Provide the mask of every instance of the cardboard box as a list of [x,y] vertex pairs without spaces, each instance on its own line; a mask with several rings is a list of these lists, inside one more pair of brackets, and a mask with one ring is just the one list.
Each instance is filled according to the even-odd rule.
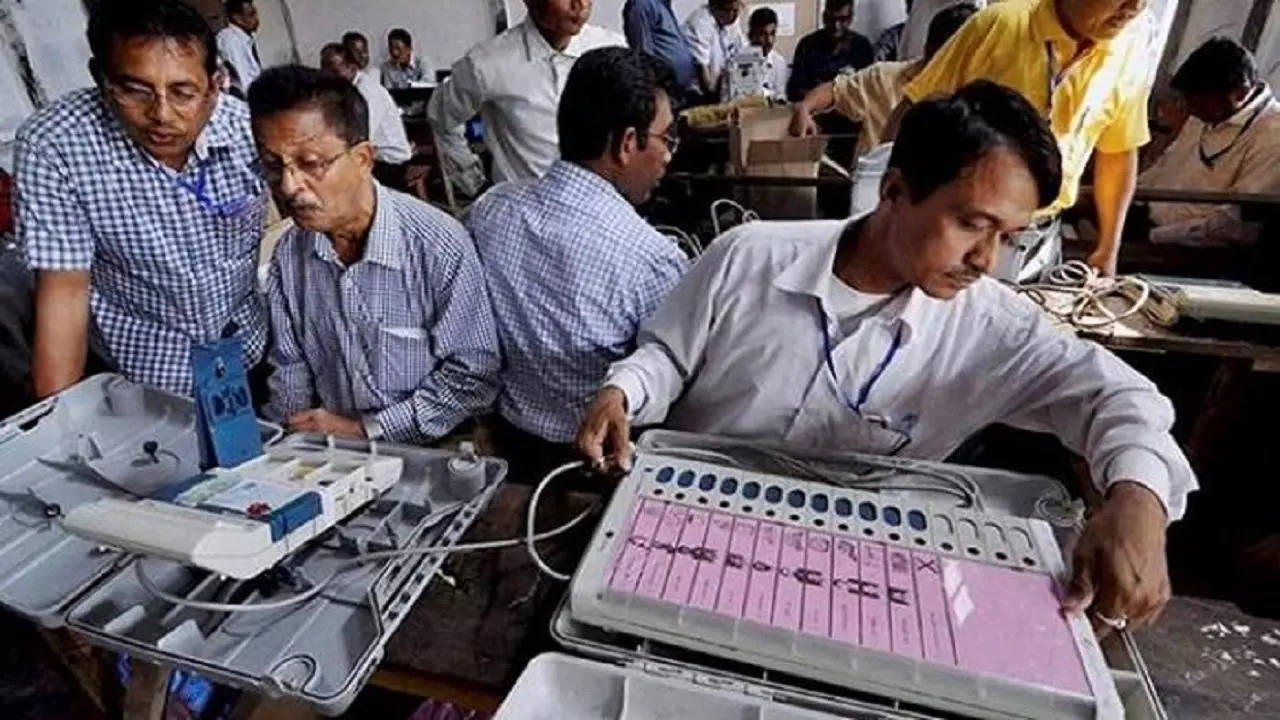
[[[742,108],[738,110],[730,131],[730,157],[733,174],[751,176],[814,178],[818,176],[819,163],[826,148],[827,138],[820,136],[798,138],[790,136],[788,129],[792,114],[791,107],[771,108]],[[765,218],[810,219],[817,214],[817,188],[752,186],[741,189],[739,201]]]

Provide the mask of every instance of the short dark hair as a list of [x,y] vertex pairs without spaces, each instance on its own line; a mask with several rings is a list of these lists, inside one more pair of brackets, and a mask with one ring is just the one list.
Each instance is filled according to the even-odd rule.
[[320,110],[330,128],[351,146],[369,140],[369,116],[367,103],[352,83],[316,69],[299,65],[285,65],[271,68],[263,72],[248,89],[248,101],[253,122],[290,110],[305,108]]
[[1238,89],[1252,87],[1257,81],[1257,68],[1252,54],[1243,46],[1228,37],[1217,36],[1211,38],[1191,53],[1170,80],[1170,87],[1184,94],[1228,94]]
[[670,98],[674,97],[676,88],[673,72],[666,63],[648,54],[621,47],[604,47],[584,53],[571,68],[559,103],[557,121],[561,157],[566,161],[581,162],[596,159],[619,148],[626,128],[635,128],[638,134],[638,144],[643,149],[649,140],[650,129],[657,112],[657,92],[662,91]]
[[925,58],[931,58],[965,23],[970,17],[978,12],[978,6],[965,2],[948,7],[935,14],[931,20],[928,28],[925,49]]
[[760,7],[752,12],[748,20],[749,31],[753,32],[769,25],[777,25],[779,21],[777,14],[772,8],[766,7]]
[[409,32],[403,28],[395,28],[388,33],[388,43],[397,40],[408,46],[412,46],[412,38]]
[[327,56],[332,55],[338,55],[346,64],[355,65],[356,61],[350,50],[344,44],[331,42],[323,46],[320,53],[321,61]]
[[366,36],[357,31],[347,31],[342,37],[341,42],[345,45],[357,41],[364,42],[367,47],[368,43]]
[[853,0],[826,0],[823,11],[824,16],[847,7],[852,7],[854,3]]
[[87,36],[92,56],[92,68],[96,74],[110,67],[111,41],[116,38],[151,37],[180,39],[202,46],[205,52],[205,69],[211,76],[219,69],[215,35],[205,18],[189,4],[180,0],[97,0],[90,5]]
[[1052,131],[1038,111],[1018,92],[993,82],[982,80],[965,85],[952,95],[930,97],[912,107],[903,118],[888,164],[902,172],[913,202],[919,202],[941,187],[963,176],[985,154],[997,148],[1012,149],[1022,158],[1036,183],[1038,207],[1048,207],[1059,194],[1062,181],[1061,153]]
[[225,0],[224,6],[225,12],[228,17],[241,14],[245,10],[246,6],[253,4],[254,0]]

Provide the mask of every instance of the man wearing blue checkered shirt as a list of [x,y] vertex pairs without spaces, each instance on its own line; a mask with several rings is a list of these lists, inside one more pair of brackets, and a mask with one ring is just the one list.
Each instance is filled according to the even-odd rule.
[[483,274],[470,237],[457,221],[417,199],[381,186],[372,178],[375,150],[369,140],[368,106],[358,90],[343,78],[298,65],[266,70],[250,89],[249,102],[262,165],[278,204],[298,225],[280,239],[271,266],[267,293],[275,344],[269,356],[272,367],[268,413],[297,431],[420,443],[440,438],[469,417],[488,411],[496,395],[500,355]]
[[573,454],[569,447],[590,397],[610,364],[632,352],[637,328],[681,277],[688,261],[674,242],[656,231],[638,215],[632,204],[644,201],[660,181],[676,144],[669,97],[674,85],[670,70],[654,57],[622,48],[604,48],[585,53],[570,72],[558,110],[561,158],[541,180],[498,185],[476,203],[467,220],[486,272],[505,359],[496,443],[507,458],[542,465]]
[[90,18],[88,35],[97,87],[73,92],[33,116],[19,131],[16,155],[18,235],[30,267],[37,271],[33,382],[36,395],[49,395],[77,381],[84,374],[89,346],[130,379],[190,396],[193,388],[189,358],[191,345],[234,332],[243,340],[249,367],[260,361],[266,341],[266,322],[255,284],[256,258],[264,223],[266,196],[254,153],[245,104],[219,92],[214,34],[201,16],[180,0],[150,0],[130,4],[128,13],[109,3],[99,3]]

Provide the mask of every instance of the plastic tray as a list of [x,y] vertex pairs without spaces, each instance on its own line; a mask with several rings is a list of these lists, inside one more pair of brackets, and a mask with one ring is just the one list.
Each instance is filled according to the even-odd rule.
[[[379,663],[386,643],[447,556],[413,555],[377,562],[346,573],[311,600],[279,611],[231,614],[183,609],[154,597],[139,585],[133,566],[136,558],[72,537],[41,511],[54,502],[65,512],[78,504],[125,493],[40,461],[65,461],[85,451],[87,441],[104,458],[136,453],[144,441],[155,440],[179,458],[174,480],[194,474],[198,466],[192,401],[146,388],[138,402],[138,387],[118,376],[94,377],[0,424],[0,570],[0,605],[49,627],[65,625],[94,643],[161,664],[200,672],[222,682],[268,694],[294,697],[329,715],[344,711]],[[506,472],[504,461],[485,458],[487,485],[475,498],[452,498],[445,482],[450,452],[380,443],[378,453],[404,457],[403,479],[387,493],[281,563],[306,580],[320,581],[357,552],[454,545],[490,500]],[[193,599],[238,602],[259,602],[266,585],[222,579],[200,570],[148,559],[146,573],[163,591]],[[280,440],[282,446],[324,446],[330,441],[322,436],[293,435]],[[367,451],[367,442],[336,441],[334,446]],[[264,423],[264,434],[279,434]]]
[[836,715],[789,706],[759,695],[752,695],[736,689],[698,686],[679,678],[648,672],[641,668],[626,668],[550,652],[536,657],[521,675],[495,716],[495,720],[652,720],[696,717],[700,720],[828,720]]

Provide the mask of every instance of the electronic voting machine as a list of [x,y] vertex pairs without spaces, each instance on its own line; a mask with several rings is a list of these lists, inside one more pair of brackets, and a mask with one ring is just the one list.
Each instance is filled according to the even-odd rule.
[[[633,471],[621,481],[571,584],[566,622],[607,636],[619,635],[672,648],[675,654],[729,661],[729,667],[759,667],[766,676],[802,678],[858,696],[872,696],[928,710],[924,715],[883,715],[887,717],[1095,718],[1126,717],[1115,679],[1086,618],[1063,616],[1059,598],[1066,571],[1053,528],[1045,521],[973,507],[978,485],[950,466],[887,458],[892,467],[843,484],[798,477],[800,470],[775,474],[753,471],[721,454],[648,448],[636,454]],[[880,492],[929,486],[941,492]],[[499,717],[536,717],[510,712]]]

